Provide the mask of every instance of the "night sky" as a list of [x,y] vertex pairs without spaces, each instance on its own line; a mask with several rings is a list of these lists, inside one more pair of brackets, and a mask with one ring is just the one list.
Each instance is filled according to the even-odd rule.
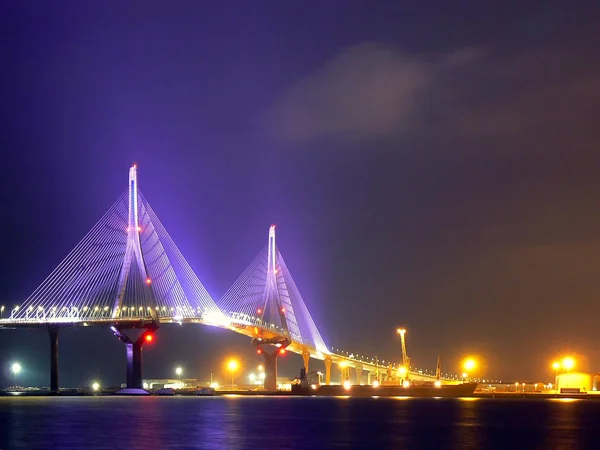
[[[0,303],[11,307],[25,300],[127,187],[128,167],[138,162],[140,188],[212,296],[218,300],[266,243],[269,224],[277,224],[279,247],[328,346],[399,361],[398,325],[408,328],[407,345],[414,366],[434,368],[439,353],[445,370],[459,371],[459,358],[470,353],[485,357],[484,377],[551,381],[550,361],[561,353],[579,354],[579,368],[600,371],[598,337],[600,282],[600,8],[592,2],[547,1],[543,8],[526,1],[358,1],[50,1],[8,1],[0,5],[1,102],[1,204]],[[229,354],[242,356],[245,374],[261,362],[247,338],[216,329],[191,325],[160,328],[156,342],[145,349],[144,376],[172,376],[175,365],[183,365],[186,374],[207,381],[210,372],[222,380],[222,362]],[[125,347],[105,328],[65,329],[60,336],[62,386],[88,385],[93,378],[112,385],[125,381]],[[38,331],[0,331],[0,361],[5,383],[9,362],[19,360],[24,367],[22,384],[49,384],[48,335]],[[287,354],[281,360],[281,375],[297,376],[302,358]]]

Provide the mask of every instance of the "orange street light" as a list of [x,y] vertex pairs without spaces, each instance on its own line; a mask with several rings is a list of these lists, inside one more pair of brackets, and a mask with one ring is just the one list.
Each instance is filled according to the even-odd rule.
[[239,367],[239,363],[236,359],[232,359],[228,361],[227,366],[228,369],[231,373],[231,381],[232,387],[233,389],[234,381],[234,375],[237,370]]
[[562,366],[568,371],[570,371],[575,365],[575,361],[573,358],[569,357],[565,357],[562,361]]

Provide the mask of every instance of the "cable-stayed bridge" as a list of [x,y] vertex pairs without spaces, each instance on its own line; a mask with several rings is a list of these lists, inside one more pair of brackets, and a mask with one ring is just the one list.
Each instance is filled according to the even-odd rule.
[[[287,350],[300,354],[308,371],[310,357],[325,361],[325,383],[330,384],[332,364],[339,364],[343,379],[350,379],[350,367],[356,368],[358,382],[362,379],[362,371],[367,370],[369,384],[373,375],[378,379],[394,376],[397,368],[390,363],[385,368],[376,359],[336,353],[326,345],[276,245],[275,225],[270,227],[267,244],[217,304],[203,286],[138,188],[136,165],[130,168],[128,188],[58,266],[24,302],[0,313],[0,328],[33,327],[47,327],[51,343],[51,391],[58,392],[58,331],[61,326],[82,326],[105,325],[127,346],[127,387],[142,388],[141,356],[142,346],[163,323],[196,323],[222,327],[250,337],[257,350],[265,359],[265,389],[276,390],[277,357]],[[142,329],[142,334],[136,339],[130,338],[125,330]],[[432,380],[436,377],[412,372],[410,378]]]

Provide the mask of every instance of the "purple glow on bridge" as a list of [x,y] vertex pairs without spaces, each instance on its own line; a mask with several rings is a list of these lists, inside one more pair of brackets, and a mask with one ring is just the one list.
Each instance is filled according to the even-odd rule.
[[219,313],[218,308],[181,253],[149,204],[138,190],[136,165],[129,170],[129,187],[80,242],[24,303],[14,308],[7,320],[26,323],[113,322],[117,320],[167,320],[201,319],[206,315]]

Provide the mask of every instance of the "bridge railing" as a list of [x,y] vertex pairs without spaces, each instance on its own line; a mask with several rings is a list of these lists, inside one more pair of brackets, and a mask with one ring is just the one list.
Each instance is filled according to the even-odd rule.
[[16,306],[5,316],[0,316],[0,323],[62,323],[86,321],[90,322],[99,321],[137,319],[151,319],[154,315],[161,319],[183,320],[188,319],[197,319],[202,320],[206,313],[199,308],[195,309],[188,307],[140,307],[127,307],[117,308],[114,316],[110,307],[97,305],[98,306],[70,307],[53,307],[45,308],[41,307],[35,308],[31,307],[23,308]]

